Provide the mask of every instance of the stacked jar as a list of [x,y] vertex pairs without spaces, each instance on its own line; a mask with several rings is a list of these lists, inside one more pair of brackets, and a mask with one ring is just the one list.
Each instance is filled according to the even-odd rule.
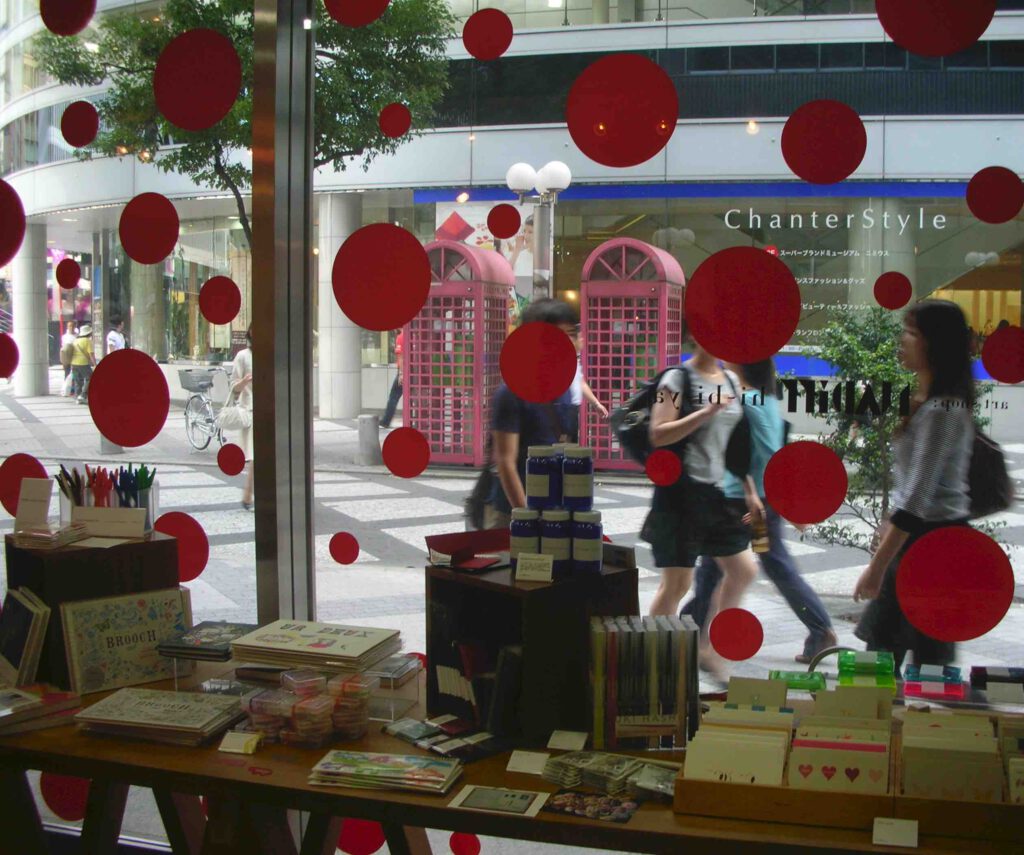
[[603,553],[603,534],[601,512],[589,510],[573,512],[571,532],[572,540],[572,562],[574,574],[599,575],[602,569]]
[[553,556],[552,578],[557,580],[567,577],[572,570],[571,533],[570,511],[561,509],[542,511],[540,529],[541,536],[540,549],[541,554]]
[[563,466],[562,497],[562,506],[572,512],[592,510],[594,498],[594,469],[592,449],[578,446],[570,446],[565,449]]
[[528,508],[540,511],[550,510],[560,506],[562,499],[562,470],[561,461],[552,446],[529,446],[526,464],[526,495]]
[[517,567],[519,553],[540,554],[540,512],[529,508],[517,508],[512,510],[510,528],[510,562],[513,572]]

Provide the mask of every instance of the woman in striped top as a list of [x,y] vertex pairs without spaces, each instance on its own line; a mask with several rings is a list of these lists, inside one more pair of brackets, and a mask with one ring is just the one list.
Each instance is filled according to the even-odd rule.
[[855,586],[854,600],[871,599],[856,629],[856,636],[866,642],[869,650],[892,650],[898,671],[908,650],[913,652],[915,664],[947,664],[955,658],[954,644],[929,637],[910,625],[896,598],[896,578],[899,562],[914,541],[934,529],[952,525],[966,525],[969,515],[968,472],[974,432],[972,412],[975,397],[970,358],[970,333],[962,310],[951,301],[927,300],[910,309],[905,317],[900,346],[901,363],[917,375],[917,388],[910,417],[895,442],[894,486],[891,515],[883,529],[877,550]]

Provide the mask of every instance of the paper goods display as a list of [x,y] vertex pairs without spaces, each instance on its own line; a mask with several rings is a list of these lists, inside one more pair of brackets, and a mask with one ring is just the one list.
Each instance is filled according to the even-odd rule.
[[0,680],[8,684],[25,685],[34,681],[43,647],[51,610],[27,587],[7,591],[0,614]]
[[392,789],[446,793],[462,772],[462,763],[456,759],[445,759],[421,755],[382,754],[339,750],[331,750],[313,768],[309,780],[310,784],[380,789]]
[[903,795],[910,796],[984,802],[1002,802],[1004,797],[1004,766],[991,722],[983,717],[965,715],[909,712],[904,719],[901,758]]
[[234,659],[295,668],[305,667],[328,671],[362,671],[397,652],[401,648],[400,630],[360,627],[308,621],[279,620],[230,642]]
[[0,687],[0,736],[37,729],[62,723],[64,719],[57,716],[78,707],[80,703],[80,696],[73,692],[64,692],[55,687],[43,684],[38,684],[17,688],[6,686]]
[[163,641],[159,646],[159,651],[163,656],[211,661],[228,661],[231,657],[231,642],[258,629],[256,624],[221,621],[204,621],[186,632]]
[[518,816],[535,817],[550,796],[546,793],[469,785],[462,789],[450,803],[449,807]]

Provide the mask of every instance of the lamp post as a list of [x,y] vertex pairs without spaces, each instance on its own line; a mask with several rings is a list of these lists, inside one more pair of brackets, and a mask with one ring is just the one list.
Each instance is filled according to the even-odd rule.
[[[550,297],[552,293],[554,242],[553,214],[558,194],[568,188],[571,182],[571,171],[567,165],[559,161],[551,161],[539,170],[526,163],[514,163],[506,173],[506,183],[510,190],[517,194],[521,206],[526,200],[534,203],[534,245],[533,250],[534,264],[532,300]],[[530,195],[534,189],[537,195]]]

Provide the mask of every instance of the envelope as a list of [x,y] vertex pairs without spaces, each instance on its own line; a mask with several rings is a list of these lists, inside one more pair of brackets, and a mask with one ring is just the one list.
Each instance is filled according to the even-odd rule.
[[767,786],[781,786],[785,764],[785,740],[780,733],[774,740],[767,734],[754,735],[748,734],[729,737],[701,729],[687,747],[683,775],[688,779]]
[[916,797],[985,802],[1003,802],[1003,766],[998,754],[981,754],[969,752],[958,752],[953,756],[948,752],[904,746],[902,764],[903,795]]
[[872,750],[850,750],[846,748],[831,748],[802,746],[795,744],[790,753],[787,779],[790,787],[831,792],[885,795],[888,789],[889,765],[889,752],[887,748],[882,751]]
[[1024,804],[1024,757],[1011,757],[1008,762],[1009,801],[1014,804]]
[[869,742],[889,745],[891,738],[891,727],[889,722],[880,720],[819,716],[811,716],[802,719],[796,733],[797,739],[827,739],[841,741],[850,741]]
[[733,704],[783,708],[786,704],[788,688],[785,682],[776,680],[734,677],[730,677],[726,702]]
[[887,719],[891,717],[892,701],[892,692],[888,689],[871,686],[837,686],[834,691],[818,692],[815,697],[815,716],[850,717],[865,719]]
[[783,731],[787,736],[794,730],[795,713],[787,708],[765,708],[742,705],[733,706],[732,704],[722,707],[711,707],[702,718],[702,726],[713,727],[724,725],[734,727],[738,726],[763,730]]

